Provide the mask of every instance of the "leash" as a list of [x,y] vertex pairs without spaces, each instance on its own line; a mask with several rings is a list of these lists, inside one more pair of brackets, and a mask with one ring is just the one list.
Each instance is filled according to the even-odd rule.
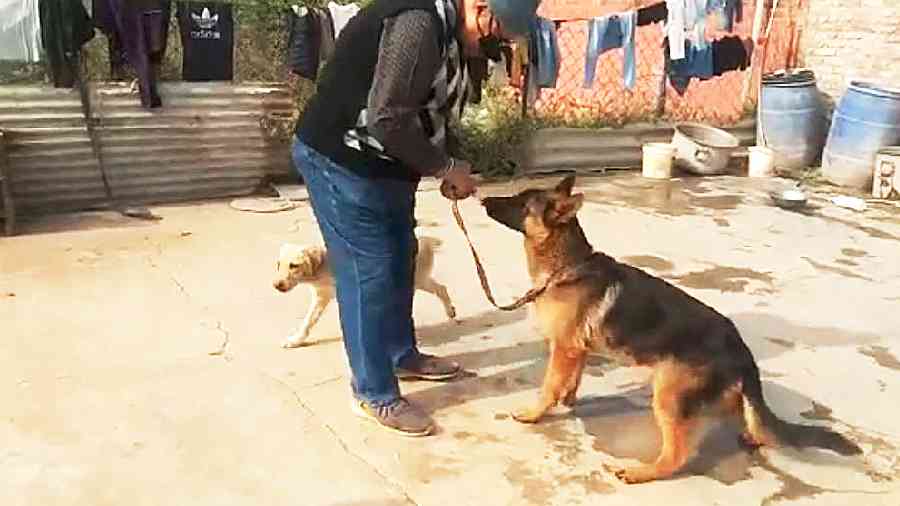
[[555,276],[550,276],[541,286],[530,289],[522,296],[510,304],[501,306],[497,304],[491,290],[484,268],[477,252],[472,242],[464,222],[458,208],[458,200],[453,198],[451,206],[452,213],[457,224],[464,236],[467,242],[473,257],[477,273],[484,293],[490,303],[496,308],[503,311],[512,311],[520,308],[529,303],[533,302],[545,292],[550,285],[551,281]]

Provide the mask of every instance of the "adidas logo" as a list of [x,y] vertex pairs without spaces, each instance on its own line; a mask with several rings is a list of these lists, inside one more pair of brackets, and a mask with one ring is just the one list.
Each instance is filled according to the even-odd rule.
[[208,8],[204,8],[199,16],[195,13],[191,13],[191,16],[195,24],[202,30],[210,30],[216,27],[219,19],[219,14],[214,15],[213,16]]

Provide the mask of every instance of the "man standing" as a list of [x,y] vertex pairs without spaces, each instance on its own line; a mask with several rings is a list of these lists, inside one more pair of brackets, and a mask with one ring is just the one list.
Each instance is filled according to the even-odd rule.
[[484,58],[484,49],[497,47],[500,40],[528,35],[539,0],[374,0],[347,23],[321,75],[317,90],[297,125],[292,157],[308,188],[313,209],[323,235],[335,278],[341,324],[352,376],[355,412],[401,434],[418,437],[430,434],[434,427],[430,416],[401,397],[397,379],[448,380],[459,374],[459,364],[425,354],[417,350],[412,314],[415,247],[415,193],[420,177],[442,178],[442,188],[455,198],[467,198],[476,192],[469,162],[451,157],[447,149],[447,123],[461,114],[468,83],[466,58]]

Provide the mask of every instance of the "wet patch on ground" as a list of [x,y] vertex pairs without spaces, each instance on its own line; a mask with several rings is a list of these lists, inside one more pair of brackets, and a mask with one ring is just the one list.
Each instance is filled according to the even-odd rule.
[[843,255],[848,257],[855,258],[860,258],[868,256],[867,252],[863,250],[852,248],[843,248],[841,251]]
[[770,337],[765,340],[786,348],[791,349],[796,348],[796,343],[784,339],[776,338],[772,338]]
[[453,433],[453,438],[462,441],[480,443],[503,443],[503,439],[491,433],[474,433],[467,431],[459,431]]
[[688,288],[718,290],[722,292],[744,293],[753,280],[764,285],[753,293],[774,293],[774,277],[768,272],[761,272],[746,268],[727,266],[714,266],[707,269],[689,272],[682,274],[664,276],[667,280],[675,281],[680,285]]
[[684,178],[662,181],[652,181],[644,179],[612,177],[608,183],[594,186],[583,191],[589,202],[608,205],[613,204],[623,205],[633,209],[668,216],[687,216],[691,215],[710,216],[719,227],[727,227],[731,225],[721,212],[734,210],[744,203],[744,195],[728,193],[713,194],[702,178]]
[[643,269],[648,269],[659,272],[667,272],[674,269],[674,264],[665,258],[651,255],[635,255],[631,256],[622,257],[620,261],[629,265]]
[[879,366],[898,371],[900,371],[900,361],[896,356],[891,353],[887,347],[879,346],[870,346],[857,350],[863,355],[872,358]]
[[848,269],[822,264],[815,261],[808,257],[802,257],[803,260],[819,271],[827,273],[834,274],[853,279],[858,279],[868,281],[873,281],[873,279],[853,272]]

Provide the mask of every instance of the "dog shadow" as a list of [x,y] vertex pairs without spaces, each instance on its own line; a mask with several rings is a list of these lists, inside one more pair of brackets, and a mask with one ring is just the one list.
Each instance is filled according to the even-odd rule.
[[416,328],[417,339],[419,343],[431,346],[436,346],[450,343],[471,335],[491,329],[502,327],[523,321],[527,316],[527,311],[523,309],[512,311],[503,311],[495,309],[481,312],[474,315],[456,320],[448,320],[438,323],[420,326]]
[[[694,454],[678,476],[701,475],[729,486],[752,477],[751,468],[761,468],[786,475],[784,471],[775,469],[765,456],[766,452],[775,451],[787,453],[796,459],[817,465],[839,467],[865,475],[871,472],[864,460],[858,457],[844,457],[828,451],[816,449],[796,450],[788,448],[753,450],[741,444],[740,437],[744,422],[734,417],[707,417],[702,418],[695,435]],[[620,459],[630,459],[649,464],[656,459],[663,444],[650,406],[652,393],[650,387],[633,388],[615,396],[587,397],[578,401],[572,415],[581,421],[585,431],[594,438],[593,449]],[[767,401],[775,412],[785,419],[793,419],[788,415],[791,411],[803,414],[811,413],[818,405],[811,399],[793,390],[771,382],[763,382]],[[809,425],[816,422],[804,421]]]
[[[630,459],[646,463],[653,462],[661,449],[662,441],[651,407],[651,389],[647,386],[631,387],[615,395],[582,397],[571,412],[558,411],[549,415],[530,429],[544,435],[557,449],[571,444],[574,451],[579,443],[573,440],[567,420],[577,418],[582,424],[584,432],[593,437],[593,449],[619,459]],[[470,373],[455,381],[430,387],[410,394],[411,400],[436,412],[484,399],[508,397],[540,386],[546,365],[546,344],[542,340],[450,356],[469,370],[523,364],[488,375]],[[758,468],[780,473],[765,457],[766,452],[775,451],[790,454],[793,458],[818,465],[844,468],[870,477],[872,471],[862,458],[845,457],[819,449],[794,450],[789,448],[749,450],[739,441],[744,421],[731,417],[706,416],[702,419],[695,434],[694,455],[678,476],[701,475],[729,486],[752,477],[751,469]],[[763,381],[767,402],[783,419],[810,424],[830,423],[835,420],[817,415],[824,407],[798,392],[774,383]],[[514,424],[509,411],[498,411],[494,417]],[[521,406],[515,404],[508,407],[510,411]]]
[[[527,310],[521,309],[514,311],[488,310],[465,318],[455,320],[446,320],[439,323],[417,326],[415,330],[418,344],[429,346],[438,346],[456,341],[465,337],[484,332],[488,330],[514,324],[523,321],[527,316]],[[340,342],[344,339],[341,335],[311,339],[300,346],[305,347]]]
[[[538,387],[541,382],[546,362],[547,349],[545,341],[530,341],[508,346],[452,355],[445,357],[461,364],[466,372],[454,381],[434,385],[407,395],[411,400],[435,412],[459,406],[469,402],[496,397],[504,397],[510,394]],[[504,367],[503,371],[491,374],[481,374],[471,371],[497,367]],[[514,367],[506,368],[512,364],[522,364]]]
[[757,362],[776,357],[797,349],[815,350],[820,347],[855,346],[875,343],[882,340],[881,336],[852,330],[821,326],[812,326],[794,322],[774,314],[754,312],[745,312],[729,315],[730,319],[735,323]]

